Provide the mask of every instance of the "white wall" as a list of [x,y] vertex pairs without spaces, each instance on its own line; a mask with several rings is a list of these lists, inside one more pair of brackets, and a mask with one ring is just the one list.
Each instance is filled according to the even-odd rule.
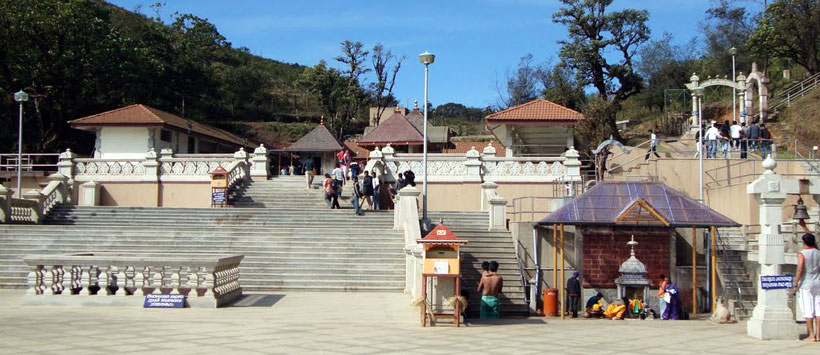
[[149,139],[149,129],[144,127],[103,127],[97,131],[99,143],[95,156],[105,159],[134,158],[144,158],[146,152],[150,150]]

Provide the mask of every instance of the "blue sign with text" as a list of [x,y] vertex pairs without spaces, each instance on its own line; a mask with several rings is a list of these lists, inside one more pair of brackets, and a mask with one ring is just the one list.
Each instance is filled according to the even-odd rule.
[[789,289],[793,287],[793,275],[787,275],[761,275],[760,278],[761,288],[766,290],[777,289]]
[[146,295],[144,303],[144,308],[183,308],[185,303],[185,296],[180,294],[150,294]]
[[212,192],[212,203],[217,204],[226,203],[226,193],[223,189],[223,191],[216,191]]

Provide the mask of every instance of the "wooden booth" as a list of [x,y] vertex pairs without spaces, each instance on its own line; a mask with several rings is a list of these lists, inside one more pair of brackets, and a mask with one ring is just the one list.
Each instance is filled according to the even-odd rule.
[[453,313],[432,311],[433,300],[432,292],[428,293],[433,287],[428,287],[429,283],[443,279],[452,279],[454,286],[454,296],[457,301],[460,296],[460,246],[465,244],[469,241],[457,237],[444,224],[439,224],[422,239],[416,241],[424,247],[423,271],[422,276],[422,299],[431,306],[429,311],[427,306],[421,308],[421,318],[422,326],[426,326],[428,315],[435,318],[432,322],[441,317],[453,317],[455,327],[460,326],[460,315],[458,301],[453,303]]
[[223,167],[219,166],[210,173],[211,177],[212,195],[211,202],[212,200],[212,207],[225,207],[228,203],[228,172]]

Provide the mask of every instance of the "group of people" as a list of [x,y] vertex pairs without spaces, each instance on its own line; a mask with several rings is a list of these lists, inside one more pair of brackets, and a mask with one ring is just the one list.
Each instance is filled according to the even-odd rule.
[[[749,152],[759,151],[761,156],[764,158],[771,153],[771,148],[773,140],[773,134],[764,123],[759,123],[755,121],[748,126],[745,122],[739,123],[736,121],[729,122],[728,120],[721,124],[715,121],[709,128],[705,125],[701,127],[703,134],[703,143],[705,146],[706,154],[705,158],[709,159],[713,159],[717,158],[718,149],[722,150],[722,158],[731,158],[731,152],[739,152],[741,159],[746,159]],[[695,136],[696,140],[700,139],[700,132]]]
[[[603,318],[615,320],[621,320],[627,317],[645,319],[648,313],[655,314],[654,310],[648,309],[643,299],[639,297],[630,298],[626,297],[614,299],[611,303],[604,305],[604,294],[598,293],[588,299],[585,305],[584,318]],[[670,320],[684,319],[677,287],[669,278],[661,273],[658,294],[661,319]],[[578,272],[574,272],[572,277],[567,282],[567,296],[568,312],[571,318],[578,317],[578,303],[581,291],[580,281],[578,279]]]
[[[363,215],[361,209],[362,205],[366,203],[372,211],[380,209],[380,203],[381,181],[375,168],[372,172],[364,171],[364,176],[361,182],[356,174],[352,178],[353,197],[350,199],[356,215]],[[325,174],[325,179],[322,186],[325,196],[325,200],[329,209],[337,209],[341,208],[338,201],[347,182],[344,171],[340,163],[330,174]]]

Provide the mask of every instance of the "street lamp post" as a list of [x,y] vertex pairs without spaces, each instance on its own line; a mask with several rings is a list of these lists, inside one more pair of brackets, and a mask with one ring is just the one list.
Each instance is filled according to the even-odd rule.
[[697,88],[694,90],[697,101],[698,129],[699,134],[698,143],[699,173],[699,199],[701,203],[704,203],[704,199],[703,192],[704,189],[703,184],[703,156],[704,152],[703,145],[704,136],[702,118],[702,104],[703,88]]
[[422,223],[425,228],[429,230],[430,222],[427,215],[428,180],[428,154],[428,138],[427,134],[428,118],[428,87],[429,65],[433,63],[435,59],[435,55],[426,51],[419,55],[419,62],[425,65],[424,99],[424,104],[423,141],[423,208]]
[[17,197],[22,199],[21,181],[22,155],[23,113],[23,103],[29,100],[29,95],[21,90],[14,94],[14,100],[19,103],[19,113],[18,136],[18,147],[17,170]]
[[[732,82],[737,86],[736,69],[736,60],[737,48],[733,47],[729,51],[732,56]],[[737,117],[736,113],[737,105],[736,100],[737,96],[737,92],[735,87],[733,85],[733,118],[732,122],[737,121]]]

